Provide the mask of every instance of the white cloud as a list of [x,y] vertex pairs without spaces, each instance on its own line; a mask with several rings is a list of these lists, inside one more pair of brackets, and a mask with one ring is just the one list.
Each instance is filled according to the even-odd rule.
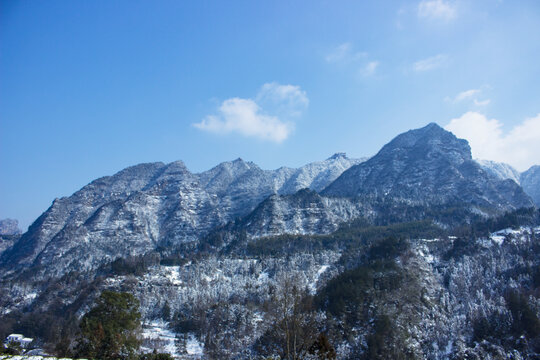
[[462,102],[465,101],[472,101],[475,106],[485,106],[489,104],[490,104],[491,100],[489,99],[479,100],[478,97],[482,92],[482,90],[478,89],[470,89],[460,93],[453,98],[447,97],[446,96],[445,101],[456,103]]
[[353,50],[353,46],[349,43],[343,43],[331,51],[324,59],[329,63],[354,66],[360,75],[364,77],[370,76],[374,74],[379,64],[379,61],[369,61],[368,53]]
[[523,171],[535,164],[540,164],[540,113],[535,117],[526,119],[521,123],[515,126],[509,131],[505,133],[502,129],[503,124],[499,121],[495,119],[489,119],[483,114],[476,112],[467,112],[460,117],[451,120],[449,124],[444,127],[452,132],[457,136],[468,140],[472,150],[472,154],[474,158],[504,162],[513,166],[518,170]]
[[330,63],[349,63],[354,62],[365,59],[367,56],[367,52],[359,52],[353,51],[353,46],[349,43],[343,43],[331,51],[325,58],[326,61]]
[[264,84],[258,93],[255,100],[259,105],[265,108],[273,109],[273,112],[284,117],[291,117],[300,116],[303,110],[309,106],[309,100],[305,91],[301,90],[299,86],[289,85],[281,85],[274,82]]
[[448,61],[448,56],[443,54],[439,54],[416,62],[412,65],[415,72],[422,72],[432,70],[444,66]]
[[374,74],[379,64],[379,62],[377,61],[372,61],[368,63],[360,70],[360,74],[363,76],[370,76]]
[[476,99],[474,99],[474,104],[477,106],[484,106],[489,105],[491,101],[490,99],[486,99],[481,101]]
[[424,18],[432,20],[439,20],[448,21],[453,20],[456,16],[456,10],[455,6],[450,3],[446,1],[440,0],[422,0],[418,5],[418,15],[420,18]]
[[290,120],[301,115],[302,111],[306,109],[309,103],[306,93],[297,86],[289,85],[281,85],[277,83],[266,83],[262,87],[254,99],[231,98],[223,101],[215,115],[208,115],[200,123],[194,123],[193,126],[201,130],[222,134],[237,133],[247,137],[253,137],[279,143],[287,139],[294,129],[294,123]]
[[468,99],[480,93],[480,90],[478,89],[472,89],[461,92],[457,95],[454,100],[456,102],[462,101],[466,99]]

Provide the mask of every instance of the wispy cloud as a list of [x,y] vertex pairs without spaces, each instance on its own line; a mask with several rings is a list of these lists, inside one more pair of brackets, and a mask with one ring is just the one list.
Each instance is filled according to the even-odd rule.
[[472,150],[473,157],[480,159],[491,160],[508,163],[517,169],[523,171],[535,164],[540,164],[540,113],[534,117],[526,119],[506,133],[502,130],[503,124],[499,120],[493,119],[488,119],[484,114],[477,112],[467,112],[460,117],[451,120],[444,128],[452,132],[457,136],[468,140]]
[[491,101],[490,99],[479,100],[478,98],[482,93],[482,89],[471,89],[460,92],[454,98],[446,97],[445,101],[453,103],[457,103],[465,101],[472,101],[475,106],[484,106],[488,105]]
[[376,71],[377,67],[379,66],[379,62],[377,61],[372,61],[368,63],[364,66],[364,67],[360,69],[360,74],[365,77],[373,75]]
[[368,52],[355,51],[351,43],[343,43],[330,51],[325,58],[326,62],[336,64],[352,66],[357,69],[359,75],[365,77],[374,75],[380,63],[374,60],[370,60]]
[[279,116],[286,118],[300,116],[303,111],[309,106],[309,100],[305,92],[299,86],[289,85],[281,85],[275,82],[271,83],[267,83],[262,86],[255,99],[257,104]]
[[476,106],[485,106],[490,104],[491,102],[491,100],[489,99],[482,100],[474,99],[474,101],[473,101]]
[[326,61],[330,63],[350,63],[365,59],[367,56],[367,52],[353,51],[352,43],[344,43],[339,45],[335,48],[330,51],[325,58]]
[[310,103],[305,92],[299,86],[287,85],[281,85],[274,82],[263,85],[254,99],[232,98],[223,101],[215,114],[206,116],[201,122],[192,125],[201,130],[222,134],[238,133],[246,137],[252,137],[279,143],[287,139],[294,129],[293,118],[300,116]]
[[454,100],[456,102],[462,101],[466,99],[468,99],[480,93],[481,90],[479,89],[471,89],[462,92],[457,95]]
[[417,10],[418,17],[427,19],[432,20],[438,20],[449,21],[455,18],[457,13],[455,5],[447,1],[439,0],[422,0],[418,5],[418,12]]
[[418,61],[413,64],[413,70],[417,72],[423,72],[433,70],[444,66],[448,63],[449,59],[448,55],[443,54],[440,54],[424,59]]

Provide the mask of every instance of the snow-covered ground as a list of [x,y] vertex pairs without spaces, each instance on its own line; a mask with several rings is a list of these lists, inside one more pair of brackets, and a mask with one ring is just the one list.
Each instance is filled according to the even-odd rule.
[[168,353],[176,358],[180,358],[183,355],[179,353],[177,344],[176,343],[176,337],[175,333],[167,328],[167,324],[161,320],[157,320],[143,326],[143,330],[142,334],[143,340],[143,346],[141,346],[141,351],[146,353],[155,350],[160,353]]
[[309,285],[309,290],[312,295],[314,295],[316,292],[317,288],[317,284],[321,275],[328,269],[330,265],[322,265],[317,272],[313,280]]
[[187,354],[194,358],[198,358],[202,356],[203,354],[203,346],[197,339],[193,334],[189,334],[188,337],[186,344],[186,350]]
[[167,324],[162,320],[155,320],[148,324],[144,325],[142,334],[143,340],[143,344],[140,351],[144,353],[153,352],[154,348],[158,353],[168,353],[176,359],[200,359],[203,355],[203,344],[200,343],[194,334],[180,334],[177,336],[174,332],[167,328]]
[[[518,229],[513,229],[509,228],[498,231],[490,235],[491,240],[499,245],[501,245],[505,239],[512,241],[523,241],[527,237],[524,235],[530,234],[531,229],[526,227],[521,227]],[[540,227],[533,228],[534,234],[540,234]]]
[[[284,278],[293,278],[299,282],[299,288],[309,290],[312,294],[338,271],[335,265],[341,254],[334,251],[321,251],[315,254],[295,254],[285,258],[278,257],[246,258],[226,258],[210,257],[178,266],[153,266],[145,274],[136,278],[132,276],[116,276],[105,281],[107,288],[121,290],[126,281],[131,284],[133,293],[140,301],[140,310],[144,322],[143,331],[143,352],[151,352],[155,349],[159,352],[169,353],[178,359],[194,359],[203,358],[208,351],[214,351],[205,347],[204,340],[189,330],[177,333],[169,327],[168,321],[179,314],[189,317],[204,313],[205,319],[198,319],[198,326],[207,326],[206,333],[218,327],[219,331],[214,337],[227,342],[226,349],[233,355],[246,350],[246,345],[264,333],[268,326],[269,310],[263,310],[253,305],[253,299],[270,304],[278,294],[270,292],[269,289],[278,289]],[[235,323],[242,323],[243,334],[233,334]],[[169,315],[161,321],[165,310]]]

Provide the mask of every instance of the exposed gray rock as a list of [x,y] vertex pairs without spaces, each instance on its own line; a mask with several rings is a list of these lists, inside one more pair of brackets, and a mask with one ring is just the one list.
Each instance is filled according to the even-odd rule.
[[311,190],[305,189],[291,195],[273,195],[260,204],[255,211],[245,218],[242,225],[250,238],[254,238],[284,234],[327,234],[336,230],[341,223],[360,217],[366,216],[367,210],[361,203],[342,198],[331,198],[323,197]]

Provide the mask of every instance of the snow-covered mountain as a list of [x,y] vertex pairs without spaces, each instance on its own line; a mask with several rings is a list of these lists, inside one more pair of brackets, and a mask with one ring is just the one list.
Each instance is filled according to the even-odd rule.
[[[423,128],[402,134],[383,147],[377,155],[366,161],[351,159],[339,153],[323,161],[312,163],[297,169],[283,167],[276,170],[263,170],[255,164],[241,159],[224,163],[199,174],[191,173],[182,162],[141,164],[125,169],[114,175],[96,180],[69,197],[55,200],[50,208],[38,218],[15,245],[3,254],[1,262],[8,273],[30,266],[49,269],[43,276],[56,277],[73,270],[82,271],[94,269],[117,258],[141,255],[159,247],[166,248],[187,242],[195,242],[213,229],[239,217],[255,219],[247,232],[254,236],[283,233],[325,233],[335,230],[339,223],[358,217],[369,217],[372,203],[364,198],[394,199],[412,205],[441,204],[458,202],[473,205],[481,211],[494,213],[532,205],[532,201],[513,180],[502,180],[490,175],[472,159],[469,144],[433,123]],[[308,196],[314,202],[305,202],[305,194],[289,196],[304,188],[320,191],[323,196],[312,194]]]
[[479,165],[487,172],[497,178],[502,180],[509,179],[514,181],[518,184],[520,184],[520,177],[521,173],[511,166],[505,163],[497,162],[489,160],[476,160]]
[[292,194],[301,189],[308,188],[318,192],[322,190],[336,179],[346,170],[352,166],[359,164],[367,160],[369,158],[353,159],[349,159],[345,153],[337,153],[323,161],[314,162],[297,169],[277,193],[280,194]]
[[459,139],[433,122],[423,128],[409,131],[396,137],[374,156],[368,160],[347,170],[323,191],[322,195],[344,197],[369,196],[399,198],[414,204],[436,204],[458,202],[468,203],[479,207],[503,210],[532,206],[532,201],[515,182],[508,180],[501,180],[490,175],[476,162],[472,160],[470,147],[466,140]]
[[212,169],[199,174],[192,174],[180,160],[169,164],[157,163],[136,165],[111,176],[97,179],[71,196],[55,200],[49,209],[37,219],[14,247],[3,254],[2,262],[7,270],[14,271],[18,267],[39,266],[49,269],[44,276],[55,277],[72,270],[83,271],[93,269],[116,258],[141,255],[156,248],[186,242],[195,241],[212,229],[238,217],[246,215],[267,197],[273,194],[289,194],[303,188],[319,189],[327,185],[349,167],[363,160],[349,159],[343,154],[338,154],[324,161],[309,164],[297,169],[285,168],[274,170],[263,170],[253,163],[240,159],[220,164]]
[[322,334],[335,349],[339,359],[358,359],[384,348],[387,358],[398,358],[406,353],[409,358],[447,359],[452,358],[535,358],[540,352],[539,256],[540,214],[525,191],[538,202],[540,170],[537,166],[520,175],[505,164],[472,160],[469,144],[434,124],[398,136],[369,159],[350,159],[341,153],[301,167],[266,170],[241,159],[225,162],[203,173],[191,173],[182,162],[140,164],[94,181],[68,197],[56,199],[23,236],[11,239],[0,259],[0,331],[15,332],[23,326],[50,342],[70,341],[70,330],[103,289],[132,292],[140,299],[145,350],[164,349],[179,359],[219,358],[234,359],[285,356],[280,338],[291,314],[298,314],[296,328],[318,332],[304,333],[304,354],[327,349]]
[[508,164],[485,160],[477,160],[484,170],[500,180],[510,179],[521,185],[525,193],[532,199],[536,206],[540,206],[540,166],[536,165],[521,173],[509,165]]
[[540,165],[535,165],[530,168],[526,171],[521,174],[520,179],[521,185],[526,193],[532,198],[536,205],[536,206],[540,207]]
[[303,189],[292,195],[272,195],[263,202],[241,222],[241,227],[246,233],[250,239],[285,234],[327,234],[337,230],[340,224],[360,217],[368,216],[369,208],[358,202],[345,198],[330,198],[321,196],[317,192],[307,189]]

